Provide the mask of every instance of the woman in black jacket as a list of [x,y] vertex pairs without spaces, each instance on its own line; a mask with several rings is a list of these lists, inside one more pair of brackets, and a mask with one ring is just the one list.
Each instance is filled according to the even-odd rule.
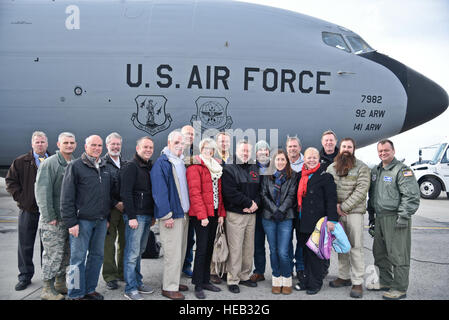
[[297,238],[300,244],[303,248],[304,262],[305,267],[304,274],[304,279],[299,282],[295,289],[300,290],[307,290],[306,292],[311,295],[319,292],[323,282],[325,267],[325,260],[320,259],[315,253],[305,245],[313,231],[318,221],[323,217],[328,217],[327,228],[332,231],[334,229],[334,225],[338,220],[338,216],[336,211],[337,201],[336,187],[332,175],[326,172],[320,165],[319,160],[320,158],[318,149],[312,148],[308,148],[304,154],[304,165],[300,174],[300,178],[297,195],[298,199],[298,206],[300,218],[297,228]]
[[296,184],[297,182],[296,173],[291,169],[289,160],[286,152],[282,150],[278,150],[272,159],[270,169],[271,174],[263,177],[261,192],[261,196],[263,205],[262,218],[262,224],[267,237],[270,249],[270,260],[272,271],[272,293],[277,294],[281,293],[289,295],[292,291],[292,269],[291,264],[292,260],[289,254],[289,249],[292,239],[292,229],[293,219],[297,213],[296,206]]

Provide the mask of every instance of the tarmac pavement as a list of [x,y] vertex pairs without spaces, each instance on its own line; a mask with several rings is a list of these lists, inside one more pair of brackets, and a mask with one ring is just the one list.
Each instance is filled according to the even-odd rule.
[[[449,200],[443,192],[437,200],[421,200],[420,208],[413,218],[410,284],[406,300],[449,300],[449,229]],[[39,300],[42,286],[39,252],[39,242],[36,238],[34,261],[35,267],[35,274],[29,287],[22,291],[14,291],[17,280],[18,271],[17,266],[17,219],[19,211],[14,201],[6,191],[4,179],[0,177],[0,257],[1,261],[0,276],[0,300]],[[258,283],[258,288],[250,288],[240,285],[240,295],[229,292],[225,283],[218,285],[223,291],[217,293],[205,291],[206,300],[251,300],[256,302],[266,300],[355,300],[349,297],[350,287],[338,288],[329,288],[329,282],[337,277],[338,271],[337,254],[333,251],[329,273],[320,292],[316,295],[310,296],[303,291],[299,292],[294,290],[291,295],[272,295],[271,290],[271,274],[268,243],[266,243],[267,260],[265,276],[266,280]],[[142,259],[142,272],[145,283],[155,289],[154,293],[144,296],[145,300],[169,300],[161,295],[161,289],[163,261],[159,259]],[[372,246],[373,239],[369,235],[365,227],[364,242],[366,271],[365,282],[376,276],[373,265]],[[123,294],[125,283],[120,281],[118,290],[108,290],[101,276],[96,290],[105,296],[105,300],[126,300]],[[193,292],[194,288],[190,279],[183,275],[180,282],[189,286],[189,291],[185,292],[186,300],[197,300]],[[364,290],[363,300],[382,300],[382,293]],[[365,224],[368,225],[368,218],[365,214]]]

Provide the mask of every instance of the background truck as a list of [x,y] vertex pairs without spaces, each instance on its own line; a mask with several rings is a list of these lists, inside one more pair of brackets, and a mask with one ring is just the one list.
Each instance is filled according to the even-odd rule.
[[[420,188],[421,197],[427,199],[434,199],[438,197],[442,191],[447,193],[446,194],[449,199],[449,141],[447,141],[439,144],[421,148],[419,150],[419,161],[412,164],[411,165]],[[430,151],[434,150],[430,160],[423,160],[423,151]]]

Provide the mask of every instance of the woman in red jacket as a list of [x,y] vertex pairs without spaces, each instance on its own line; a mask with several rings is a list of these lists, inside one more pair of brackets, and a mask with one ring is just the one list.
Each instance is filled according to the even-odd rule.
[[217,225],[222,224],[226,215],[221,194],[221,184],[222,166],[213,158],[216,148],[216,144],[214,140],[207,138],[201,141],[199,145],[200,155],[195,156],[193,163],[187,169],[187,179],[189,191],[190,205],[189,216],[192,217],[196,235],[196,249],[192,282],[195,286],[195,294],[197,298],[204,299],[205,295],[202,289],[217,292],[222,290],[210,283],[210,266]]

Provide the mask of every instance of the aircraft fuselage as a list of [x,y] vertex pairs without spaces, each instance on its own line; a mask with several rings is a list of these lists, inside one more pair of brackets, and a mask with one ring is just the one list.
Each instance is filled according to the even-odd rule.
[[[357,34],[331,23],[289,11],[237,2],[221,1],[88,1],[53,2],[45,1],[2,1],[0,6],[0,111],[2,115],[0,152],[0,166],[7,168],[14,158],[30,149],[30,138],[33,131],[41,130],[47,133],[52,151],[59,133],[67,130],[76,134],[79,145],[77,155],[83,152],[83,140],[92,133],[104,137],[115,130],[123,136],[123,153],[128,159],[134,152],[136,139],[147,134],[155,140],[155,155],[165,146],[168,133],[187,124],[194,124],[204,132],[228,130],[250,138],[268,140],[272,146],[284,146],[286,135],[298,135],[304,147],[319,146],[322,132],[331,128],[340,137],[353,137],[361,147],[411,128],[431,119],[444,111],[448,105],[446,92],[430,80],[392,59],[371,50],[358,55],[348,40]],[[345,40],[347,51],[324,42],[324,37],[338,35]],[[429,106],[419,111],[420,99]],[[433,99],[423,96],[430,91]]]

